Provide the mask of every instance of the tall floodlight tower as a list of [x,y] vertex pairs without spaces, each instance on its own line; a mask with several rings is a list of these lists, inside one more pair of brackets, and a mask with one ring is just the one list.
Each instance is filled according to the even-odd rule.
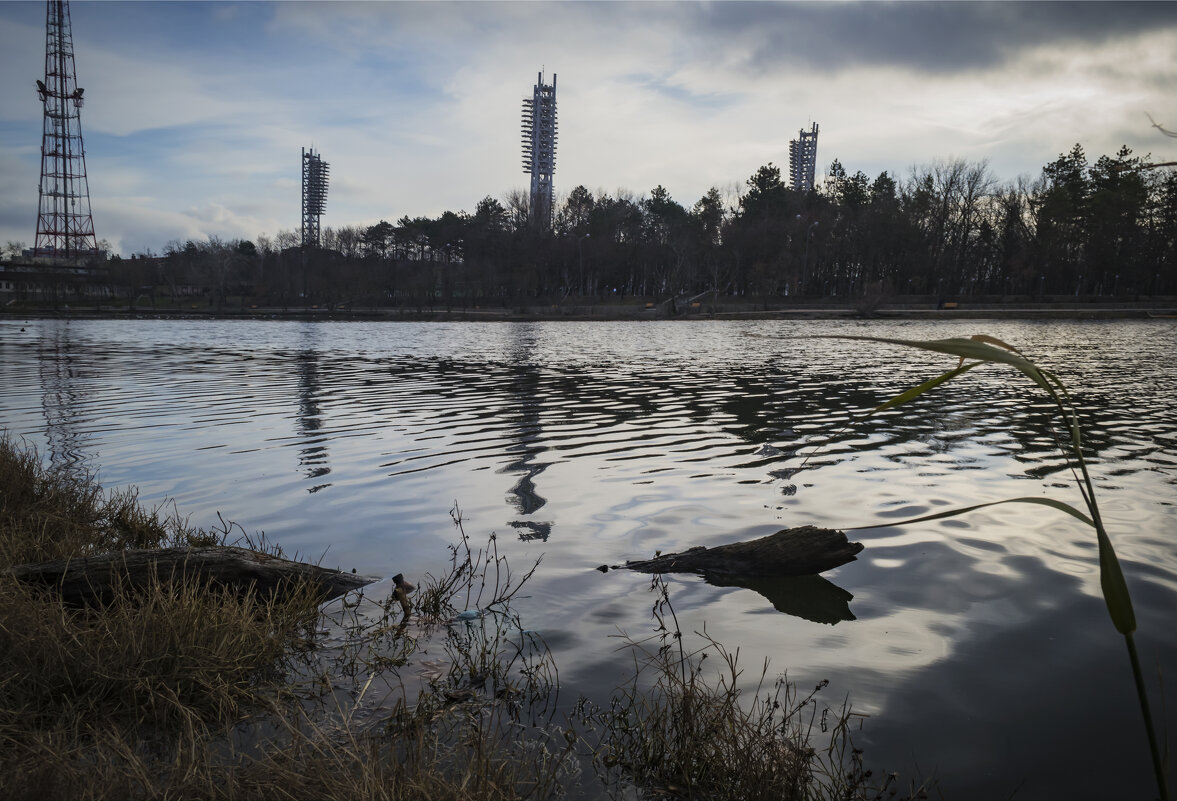
[[799,139],[790,141],[789,149],[790,167],[790,181],[793,189],[806,192],[812,190],[814,186],[816,161],[818,130],[818,124],[813,122],[811,131],[807,132],[802,128],[799,132]]
[[49,0],[47,6],[45,71],[43,80],[36,81],[38,94],[43,103],[43,130],[38,220],[33,255],[75,260],[98,253],[91,212],[83,142],[80,124],[80,109],[83,105],[83,89],[77,86],[69,9],[67,0]]
[[321,160],[320,155],[315,153],[313,147],[309,150],[302,149],[302,226],[301,230],[303,247],[319,248],[320,243],[320,217],[324,212],[328,188],[329,164]]
[[544,84],[541,70],[531,97],[523,99],[522,119],[523,171],[531,175],[529,218],[533,226],[545,231],[551,228],[553,205],[553,181],[557,136],[556,83],[555,73],[551,85]]

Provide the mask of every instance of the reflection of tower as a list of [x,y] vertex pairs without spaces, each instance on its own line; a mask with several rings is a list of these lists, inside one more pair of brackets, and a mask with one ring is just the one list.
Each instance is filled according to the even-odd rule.
[[790,165],[789,170],[791,187],[795,190],[807,192],[814,188],[818,131],[818,124],[813,122],[811,131],[807,132],[802,128],[799,132],[799,139],[790,141],[789,150]]
[[552,85],[544,85],[542,70],[534,87],[532,98],[523,98],[522,121],[523,153],[523,170],[531,176],[529,218],[533,226],[544,231],[549,230],[552,222],[553,188],[557,134],[556,77],[554,73]]
[[320,243],[320,217],[324,212],[328,188],[329,164],[321,160],[320,155],[315,153],[312,146],[310,151],[302,150],[302,227],[301,231],[303,247],[318,248]]
[[68,321],[58,323],[55,330],[46,329],[44,348],[38,359],[42,389],[42,407],[46,425],[45,431],[49,463],[55,467],[69,467],[84,462],[86,457],[82,449],[85,439],[77,425],[79,418],[79,409],[84,399],[84,390],[79,384],[82,361],[75,358],[70,340]]
[[[297,353],[299,386],[299,399],[297,429],[302,439],[299,454],[299,465],[305,468],[307,478],[316,479],[331,473],[328,463],[328,452],[325,444],[326,438],[319,434],[322,427],[322,412],[318,403],[321,391],[318,367],[318,351],[309,347]],[[308,492],[313,493],[332,485],[325,483],[309,487]]]
[[[510,491],[511,502],[521,516],[530,516],[546,505],[547,500],[538,494],[534,479],[546,469],[550,463],[533,461],[546,448],[540,444],[541,434],[542,391],[539,369],[526,362],[534,348],[533,342],[520,339],[511,360],[514,370],[508,391],[517,404],[516,428],[517,436],[507,450],[518,457],[503,468],[501,472],[521,475]],[[520,530],[519,537],[524,540],[540,539],[546,541],[550,534],[552,523],[531,520],[511,521],[510,526]],[[515,330],[530,339],[532,330],[530,326],[523,325]]]
[[34,255],[74,259],[97,254],[97,247],[91,212],[80,119],[84,90],[77,85],[68,1],[50,0],[47,5],[45,72],[43,81],[37,81],[37,89],[44,108],[39,208]]

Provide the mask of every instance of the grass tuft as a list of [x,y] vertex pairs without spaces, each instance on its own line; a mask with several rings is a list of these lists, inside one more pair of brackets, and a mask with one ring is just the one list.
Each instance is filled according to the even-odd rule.
[[[516,575],[492,535],[481,548],[470,544],[457,506],[451,513],[459,535],[446,574],[424,577],[406,616],[396,593],[382,600],[356,593],[319,607],[312,589],[263,598],[196,579],[118,586],[103,604],[70,607],[50,588],[27,586],[3,571],[11,565],[122,549],[222,542],[237,526],[224,522],[212,533],[191,529],[177,517],[140,510],[133,492],[106,494],[89,477],[42,468],[35,454],[0,437],[0,790],[7,801],[124,801],[138,799],[417,801],[625,797],[734,799],[867,798],[873,785],[849,739],[850,711],[818,713],[814,693],[800,699],[784,679],[745,697],[738,688],[738,657],[705,634],[703,648],[687,652],[663,582],[655,609],[661,640],[635,662],[635,675],[602,710],[582,699],[573,713],[559,706],[559,673],[542,636],[525,629],[511,605],[538,565]],[[830,734],[830,745],[816,751],[809,742],[820,731]],[[894,780],[887,779],[878,798],[894,796]],[[717,662],[724,668],[716,678],[703,668]]]
[[[863,718],[844,704],[839,711],[820,704],[818,696],[829,684],[823,680],[804,696],[783,676],[769,681],[767,660],[750,692],[742,691],[738,651],[732,652],[706,632],[694,632],[700,643],[689,650],[670,601],[669,589],[662,576],[654,576],[650,589],[658,597],[654,605],[656,635],[641,641],[620,635],[636,659],[632,682],[615,692],[607,708],[580,707],[582,719],[600,734],[593,756],[596,772],[613,797],[625,796],[627,787],[638,787],[646,798],[785,801],[820,798],[848,799],[927,798],[927,786],[914,784],[901,796],[897,774],[882,774],[881,780],[863,765],[862,752],[853,746],[850,729]],[[814,739],[826,739],[824,747],[813,747]]]

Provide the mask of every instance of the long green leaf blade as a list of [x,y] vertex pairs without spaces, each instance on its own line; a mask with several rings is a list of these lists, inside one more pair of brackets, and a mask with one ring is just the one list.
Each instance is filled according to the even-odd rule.
[[962,507],[896,522],[881,522],[865,526],[861,526],[845,529],[850,531],[884,527],[891,527],[909,525],[915,523],[947,518],[958,516],[979,509],[1009,503],[1023,503],[1047,506],[1066,513],[1090,526],[1095,527],[1095,523],[1091,518],[1072,506],[1064,502],[1049,498],[1033,497],[1020,497],[984,503],[966,507]]
[[[902,404],[959,375],[975,364],[993,362],[1006,364],[1020,371],[1048,393],[1068,430],[1072,452],[1080,471],[1079,487],[1090,512],[1090,518],[1068,504],[1048,498],[1017,498],[975,505],[896,522],[881,523],[849,530],[905,525],[956,516],[978,509],[1005,503],[1031,503],[1056,508],[1090,525],[1096,530],[1099,553],[1101,590],[1114,626],[1124,636],[1132,663],[1134,679],[1149,743],[1160,798],[1169,798],[1166,773],[1154,730],[1145,687],[1133,639],[1136,623],[1132,602],[1120,564],[1103,524],[1096,500],[1094,488],[1083,454],[1080,428],[1074,402],[1062,381],[1053,373],[1039,368],[1015,348],[1000,340],[986,335],[976,335],[968,339],[954,338],[924,341],[849,335],[832,335],[825,337],[897,345],[957,356],[962,362],[957,368],[896,396],[868,414]],[[965,366],[965,359],[975,359],[976,363]]]
[[1121,634],[1129,635],[1137,629],[1134,609],[1124,576],[1117,557],[1107,534],[1101,525],[1096,527],[1100,564],[1100,581],[1106,605],[1115,627]]
[[1018,349],[1007,343],[994,337],[982,334],[977,334],[969,338],[975,341],[985,342],[1005,349],[1019,355],[1024,356]]
[[852,335],[827,335],[821,338],[832,338],[873,342],[909,347],[956,356],[963,359],[975,359],[981,361],[1003,363],[1014,367],[1053,395],[1053,390],[1034,363],[1017,354],[981,341],[965,338],[952,338],[937,340],[910,340]]
[[984,362],[970,362],[947,372],[917,386],[903,392],[871,410],[868,415],[901,405],[921,395],[979,365]]

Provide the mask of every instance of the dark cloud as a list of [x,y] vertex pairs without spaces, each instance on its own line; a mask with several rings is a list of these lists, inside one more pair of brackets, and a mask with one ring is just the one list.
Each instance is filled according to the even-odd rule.
[[1101,44],[1112,39],[1177,28],[1177,2],[934,2],[772,3],[721,2],[693,7],[701,39],[721,38],[727,47],[742,51],[747,66],[761,72],[804,63],[829,70],[874,65],[940,73],[969,71],[996,66],[1022,50],[1052,45]]

